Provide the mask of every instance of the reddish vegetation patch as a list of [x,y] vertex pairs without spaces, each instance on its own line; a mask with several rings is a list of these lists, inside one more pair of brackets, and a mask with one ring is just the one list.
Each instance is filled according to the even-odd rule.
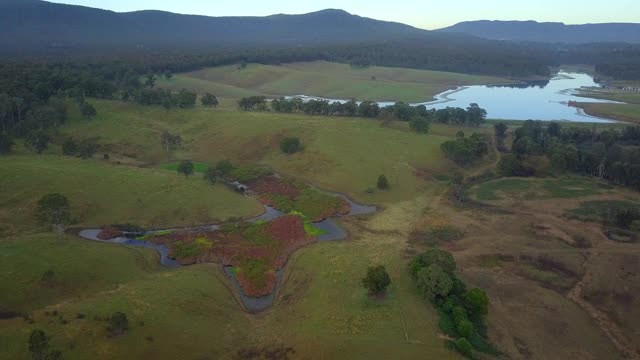
[[290,180],[286,180],[280,177],[273,175],[269,175],[267,176],[262,176],[252,181],[247,184],[250,190],[258,194],[273,194],[285,196],[292,198],[299,196],[301,190]]
[[107,227],[101,231],[97,236],[98,239],[103,240],[108,240],[114,238],[119,237],[123,235],[122,231],[119,230],[113,227]]
[[[180,264],[187,265],[197,263],[217,263],[227,266],[233,266],[240,269],[237,278],[244,292],[248,296],[258,297],[270,294],[274,290],[276,277],[275,272],[284,267],[290,254],[302,247],[314,242],[316,238],[305,234],[303,218],[295,215],[288,215],[276,219],[268,223],[258,224],[241,223],[225,227],[219,231],[194,233],[190,232],[177,232],[165,235],[151,237],[148,241],[168,246],[170,250],[169,256],[176,259]],[[264,264],[264,271],[255,272],[251,278],[245,276],[244,266],[253,260]]]
[[276,275],[275,271],[268,271],[264,273],[263,279],[259,284],[245,276],[246,275],[242,272],[237,273],[237,279],[243,291],[246,296],[255,297],[259,297],[266,296],[270,294],[275,290],[276,280]]

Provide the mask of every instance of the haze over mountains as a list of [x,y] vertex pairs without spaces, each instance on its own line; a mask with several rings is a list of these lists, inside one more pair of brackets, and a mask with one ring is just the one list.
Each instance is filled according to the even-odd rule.
[[444,37],[442,35],[402,24],[375,20],[352,15],[344,11],[331,9],[300,15],[276,15],[265,17],[211,17],[192,15],[184,15],[152,10],[126,13],[118,13],[105,10],[33,0],[0,0],[0,44],[5,47],[64,46],[109,45],[113,44],[154,46],[163,45],[212,45],[229,46],[258,44],[290,45],[319,44],[331,44],[389,40],[411,37]]
[[551,22],[519,21],[494,21],[482,20],[476,21],[462,22],[447,28],[438,30],[439,32],[458,33],[468,34],[489,39],[502,40],[525,41],[552,43],[572,43],[577,44],[582,43],[615,42],[640,43],[640,24],[632,23],[606,23],[600,24],[566,25],[562,23]]
[[114,46],[125,47],[198,47],[207,46],[232,47],[262,45],[292,46],[378,42],[406,39],[422,40],[432,42],[483,43],[469,35],[488,39],[548,42],[564,42],[573,43],[611,41],[640,42],[640,24],[565,25],[556,23],[482,21],[465,22],[437,31],[429,31],[398,23],[381,21],[350,14],[341,10],[330,9],[301,15],[275,15],[264,17],[212,17],[193,15],[184,15],[152,10],[122,13],[99,9],[34,0],[0,0],[0,51],[23,49]]

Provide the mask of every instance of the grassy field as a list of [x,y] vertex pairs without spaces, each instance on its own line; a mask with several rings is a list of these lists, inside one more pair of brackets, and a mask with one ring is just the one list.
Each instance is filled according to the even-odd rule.
[[612,119],[624,122],[635,123],[640,123],[640,104],[614,104],[592,103],[580,103],[580,107],[589,115]]
[[568,178],[546,179],[518,178],[503,178],[482,183],[473,187],[468,191],[473,198],[482,201],[512,200],[534,200],[556,198],[573,198],[600,194],[613,188],[605,183],[598,183],[589,178],[573,177]]
[[[69,125],[60,129],[60,143],[67,135],[78,139],[97,137],[107,152],[141,163],[163,164],[175,159],[189,158],[202,163],[212,163],[229,158],[233,163],[264,164],[285,175],[301,179],[323,188],[346,193],[364,202],[382,202],[408,199],[429,185],[413,174],[418,169],[432,175],[450,172],[453,165],[444,159],[439,148],[442,142],[451,139],[460,128],[434,124],[430,134],[422,135],[410,131],[406,123],[390,124],[387,128],[378,121],[365,119],[231,111],[198,108],[181,111],[167,111],[159,107],[146,107],[113,101],[94,101],[99,115],[90,121],[83,120],[74,112]],[[182,135],[183,147],[170,154],[166,153],[159,142],[160,134],[165,130]],[[284,155],[279,148],[280,140],[288,136],[300,137],[305,151],[292,155]],[[390,180],[391,190],[369,194],[366,190],[375,187],[379,174],[385,174]],[[461,128],[470,133],[473,129]]]
[[212,187],[199,176],[185,177],[166,170],[120,166],[97,160],[84,160],[54,155],[14,155],[0,157],[0,168],[3,172],[0,181],[0,234],[12,234],[38,227],[34,214],[37,201],[41,196],[51,193],[61,193],[68,197],[72,205],[71,212],[76,221],[73,226],[99,226],[117,223],[132,223],[142,226],[157,228],[209,223],[232,217],[249,216],[259,214],[262,208],[257,201],[237,194],[220,185]]
[[317,61],[313,62],[286,64],[278,66],[269,65],[249,64],[246,69],[239,70],[235,65],[210,68],[176,75],[169,80],[163,78],[158,81],[158,87],[174,89],[186,88],[199,93],[209,92],[223,98],[238,98],[253,95],[261,95],[272,97],[291,95],[308,95],[342,99],[355,98],[359,100],[420,102],[430,100],[434,95],[459,86],[505,83],[511,82],[501,78],[422,70],[379,67],[357,68],[344,64]]
[[[67,298],[49,296],[42,300],[35,298],[38,293],[0,294],[0,303],[23,304],[29,309],[50,301],[49,306],[32,312],[34,323],[29,324],[22,319],[0,320],[0,352],[7,358],[23,358],[27,356],[26,340],[31,329],[41,328],[51,335],[53,347],[62,350],[66,359],[114,359],[129,358],[146,359],[205,358],[234,359],[239,350],[280,346],[291,347],[295,352],[292,358],[326,359],[331,358],[363,359],[396,357],[409,359],[430,356],[440,359],[458,359],[457,355],[446,348],[444,341],[437,337],[437,316],[418,294],[406,269],[402,255],[405,240],[404,233],[381,233],[403,227],[412,222],[433,194],[410,201],[397,203],[369,220],[346,223],[354,237],[346,242],[317,244],[297,252],[290,262],[286,283],[276,304],[269,312],[256,316],[245,314],[236,303],[218,266],[203,264],[172,270],[160,270],[148,263],[151,252],[69,238],[59,245],[51,234],[0,242],[1,254],[19,253],[19,256],[5,256],[1,269],[9,269],[0,280],[4,288],[39,286],[41,272],[49,268],[59,274],[61,284],[79,275],[66,273],[65,269],[73,267],[84,269],[96,261],[93,254],[104,254],[98,265],[74,283],[81,292],[69,294]],[[388,267],[393,283],[385,300],[370,300],[359,282],[367,266],[381,263]],[[130,329],[125,336],[107,338],[103,318],[115,311],[124,311],[129,319]],[[31,261],[41,262],[39,266],[24,273],[14,271]],[[103,280],[88,284],[86,279],[106,273]],[[83,319],[77,319],[79,313],[87,316]]]

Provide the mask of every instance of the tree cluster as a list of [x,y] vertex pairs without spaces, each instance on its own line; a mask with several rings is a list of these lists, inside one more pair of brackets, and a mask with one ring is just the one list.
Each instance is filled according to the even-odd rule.
[[413,258],[410,264],[410,271],[425,300],[431,302],[438,310],[440,317],[440,328],[447,335],[453,338],[450,344],[464,355],[470,357],[474,350],[483,352],[494,353],[495,349],[486,341],[486,332],[485,317],[488,313],[489,299],[484,290],[478,288],[468,289],[465,283],[456,276],[456,264],[452,255],[448,252],[438,249],[431,249]]
[[628,126],[620,130],[599,130],[580,127],[570,127],[564,128],[561,124],[553,122],[548,124],[531,120],[526,122],[514,132],[514,138],[510,154],[504,155],[498,165],[499,172],[506,176],[525,176],[544,175],[552,170],[573,172],[592,176],[608,180],[614,183],[640,190],[640,126]]
[[319,100],[313,99],[306,102],[299,98],[292,98],[290,99],[282,98],[271,100],[271,109],[276,112],[288,113],[301,112],[310,115],[339,116],[350,117],[358,116],[375,118],[379,115],[380,109],[377,103],[369,101],[362,102],[359,104],[353,100],[345,102],[330,102],[326,100]]
[[268,105],[265,96],[250,96],[252,97],[241,98],[238,102],[239,109],[246,111],[264,111],[268,110]]
[[465,137],[463,132],[459,132],[455,140],[450,140],[442,143],[440,147],[445,156],[460,166],[464,166],[472,163],[482,158],[488,154],[489,145],[486,136],[478,133],[474,133],[469,137]]

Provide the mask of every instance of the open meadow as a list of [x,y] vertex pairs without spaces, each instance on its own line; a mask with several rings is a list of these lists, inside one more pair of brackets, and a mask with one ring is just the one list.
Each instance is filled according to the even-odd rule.
[[[87,121],[72,106],[69,121],[52,136],[53,144],[41,155],[29,153],[18,144],[16,153],[0,158],[0,165],[5,172],[0,209],[3,238],[0,242],[0,286],[16,291],[0,293],[0,352],[10,358],[25,358],[28,354],[26,339],[32,329],[41,328],[51,336],[51,346],[62,351],[66,359],[177,358],[247,359],[286,354],[291,358],[320,359],[343,357],[352,359],[433,357],[438,359],[461,358],[448,346],[437,311],[422,297],[406,267],[412,256],[435,245],[452,252],[461,278],[471,286],[486,289],[491,301],[487,323],[488,340],[508,358],[610,358],[611,354],[633,353],[638,340],[633,328],[637,298],[616,296],[610,289],[625,286],[639,255],[636,243],[618,243],[603,236],[598,222],[583,222],[570,216],[584,201],[605,200],[639,201],[637,194],[584,177],[531,179],[505,178],[476,184],[467,190],[468,205],[459,206],[450,196],[450,178],[455,170],[474,176],[493,169],[500,156],[494,152],[474,165],[462,169],[443,156],[440,145],[462,131],[492,133],[491,127],[474,128],[433,124],[429,135],[412,132],[406,123],[365,119],[235,111],[203,108],[170,111],[115,101],[92,100],[99,115]],[[171,269],[158,265],[159,255],[151,250],[82,240],[72,228],[61,239],[34,220],[35,201],[44,193],[61,192],[71,198],[74,229],[126,222],[150,228],[165,228],[208,223],[260,214],[262,206],[252,198],[238,194],[220,184],[211,185],[201,177],[207,165],[226,159],[237,165],[263,165],[287,177],[346,194],[360,202],[380,206],[376,214],[339,219],[349,236],[347,240],[312,244],[293,253],[284,270],[284,279],[273,306],[258,315],[245,312],[220,265],[203,263]],[[384,298],[370,298],[359,282],[368,266],[384,264],[393,282]],[[99,155],[87,160],[61,156],[60,146],[69,136],[76,140],[94,139],[102,146]],[[127,314],[130,328],[124,335],[110,337],[106,319],[116,310]],[[289,156],[278,147],[282,138],[299,136],[304,150]],[[182,147],[167,152],[159,140],[164,131],[182,136]],[[196,160],[196,174],[187,178],[176,172],[176,160]],[[383,173],[389,178],[389,190],[376,190],[376,179]],[[620,269],[613,272],[599,271],[602,267]]]
[[321,61],[285,64],[277,66],[271,65],[248,64],[246,68],[240,68],[236,65],[208,68],[191,72],[176,74],[170,79],[161,78],[158,82],[159,87],[177,90],[184,88],[200,93],[209,92],[223,98],[238,98],[255,95],[261,95],[273,98],[281,96],[303,95],[316,96],[338,99],[346,99],[355,98],[356,100],[422,102],[431,100],[436,94],[465,85],[503,84],[513,82],[503,78],[413,69],[380,67],[375,66],[362,68],[348,65]]

